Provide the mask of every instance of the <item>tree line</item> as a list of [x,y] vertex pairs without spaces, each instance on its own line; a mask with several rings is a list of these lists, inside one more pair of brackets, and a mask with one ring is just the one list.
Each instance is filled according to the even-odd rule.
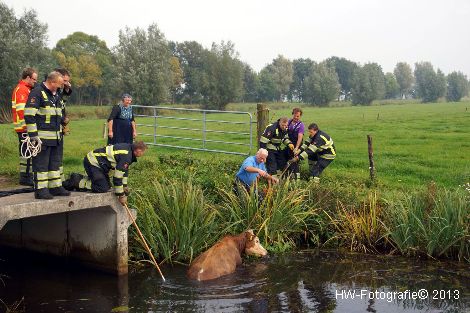
[[47,24],[41,22],[34,10],[25,11],[20,17],[15,16],[14,11],[0,1],[0,19],[2,23],[0,30],[0,98],[8,107],[11,91],[17,82],[22,69],[28,66],[35,67],[42,76],[57,66],[68,68],[71,73],[74,92],[70,98],[69,103],[98,105],[114,103],[122,92],[132,93],[135,103],[145,105],[155,105],[163,103],[196,103],[210,109],[224,109],[229,102],[247,102],[280,101],[301,102],[319,106],[327,106],[332,100],[349,100],[355,105],[369,105],[376,99],[387,99],[419,98],[424,102],[433,102],[444,96],[449,101],[458,101],[469,94],[469,81],[464,73],[456,71],[446,75],[428,62],[417,62],[413,68],[405,62],[398,62],[393,72],[385,73],[378,63],[360,64],[347,59],[334,56],[318,63],[310,58],[290,60],[280,55],[258,72],[248,64],[241,61],[232,41],[213,43],[209,50],[196,41],[175,42],[167,40],[156,24],[150,25],[147,29],[135,28],[126,28],[120,31],[118,44],[110,49],[104,41],[95,36],[78,31],[58,41],[52,50],[47,47]]

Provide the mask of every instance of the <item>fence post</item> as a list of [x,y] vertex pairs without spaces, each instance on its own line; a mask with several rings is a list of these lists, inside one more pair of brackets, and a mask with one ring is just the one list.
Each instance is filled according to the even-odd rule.
[[368,145],[369,164],[370,176],[370,177],[372,184],[375,180],[375,169],[373,155],[372,137],[369,135],[367,135]]
[[269,110],[266,104],[258,103],[257,106],[257,145],[259,149],[259,146],[260,138],[263,133],[269,122]]
[[156,144],[157,142],[157,111],[155,107],[153,108],[154,122],[154,126],[153,143]]
[[108,133],[108,125],[106,121],[103,126],[103,137],[105,140],[108,136],[107,137]]

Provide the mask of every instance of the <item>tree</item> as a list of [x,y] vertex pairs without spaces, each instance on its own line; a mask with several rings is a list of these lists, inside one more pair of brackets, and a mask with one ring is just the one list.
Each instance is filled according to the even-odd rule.
[[260,88],[260,83],[259,78],[257,74],[248,64],[244,64],[243,73],[243,102],[254,102],[259,100],[259,97],[258,92]]
[[327,59],[326,61],[329,66],[334,68],[337,74],[339,82],[341,86],[341,93],[346,99],[350,98],[353,85],[353,77],[355,72],[358,68],[357,63],[346,59],[334,56]]
[[293,69],[293,81],[290,87],[288,94],[288,99],[291,101],[297,101],[301,102],[304,101],[304,92],[305,94],[304,82],[306,78],[312,70],[312,68],[316,63],[309,58],[305,59],[296,59],[292,61]]
[[2,2],[0,2],[0,74],[0,105],[1,109],[0,122],[11,123],[11,94],[13,89],[19,80],[22,69],[26,67],[32,67],[39,71],[39,77],[53,69],[56,65],[47,46],[47,24],[40,22],[37,17],[37,13],[33,10],[25,11],[18,19],[15,15],[13,10],[8,7]]
[[184,81],[184,74],[182,69],[178,58],[174,56],[173,56],[171,57],[170,58],[170,63],[171,81],[170,90],[172,103],[175,103],[177,95],[181,93],[183,88],[182,89],[182,85]]
[[393,99],[400,95],[400,87],[393,73],[386,73],[385,76],[385,99]]
[[113,79],[115,75],[114,70],[114,62],[112,54],[104,41],[93,35],[89,35],[82,32],[75,32],[64,38],[59,40],[53,50],[53,54],[59,64],[70,71],[74,89],[74,92],[70,98],[71,102],[81,103],[83,102],[101,104],[105,98],[106,102],[110,102],[113,96],[113,87],[114,83]]
[[414,72],[416,84],[416,90],[418,95],[422,100],[424,102],[435,102],[440,97],[444,96],[446,92],[446,79],[443,73],[438,68],[437,73],[430,62],[421,62],[415,64],[415,68]]
[[207,61],[208,52],[202,45],[195,41],[186,41],[181,43],[172,43],[171,45],[173,49],[173,55],[178,58],[183,71],[184,79],[184,87],[181,93],[181,100],[185,103],[190,103],[202,101],[202,89],[207,80],[205,69],[205,65]]
[[385,93],[385,88],[384,75],[381,66],[376,63],[367,63],[356,71],[353,78],[352,99],[353,104],[361,104],[370,105],[374,99],[382,99]]
[[270,67],[272,65],[268,65],[260,71],[259,76],[259,91],[257,92],[259,96],[259,100],[262,101],[275,101],[279,98],[278,97],[276,86]]
[[334,68],[328,66],[326,62],[321,63],[313,66],[309,74],[305,80],[305,91],[304,96],[306,102],[315,104],[321,106],[326,106],[330,102],[338,97],[340,90],[340,86],[339,82],[338,77]]
[[128,28],[119,32],[119,43],[115,49],[117,68],[117,82],[121,90],[132,94],[136,102],[145,105],[155,105],[159,103],[166,102],[169,98],[169,93],[172,82],[171,80],[170,59],[171,55],[168,43],[156,24],[151,24],[146,31],[138,28],[132,30]]
[[211,51],[208,54],[207,63],[205,69],[207,78],[209,78],[203,86],[203,104],[205,109],[214,109],[223,110],[227,104],[236,100],[242,95],[243,79],[243,65],[238,59],[238,53],[235,51],[233,42],[221,42],[220,45],[213,43]]
[[413,73],[411,67],[407,63],[403,62],[400,62],[396,64],[394,71],[394,72],[396,80],[399,86],[399,90],[402,98],[405,98],[407,94],[409,94],[411,90],[414,80]]
[[469,82],[466,76],[461,72],[456,72],[454,71],[447,76],[447,93],[446,98],[448,101],[457,102],[461,100],[461,98],[467,96],[469,92]]
[[285,96],[287,96],[288,91],[290,86],[293,81],[293,71],[292,62],[280,55],[274,60],[269,68],[271,72],[272,78],[275,84],[276,90],[276,96],[277,100],[282,101]]

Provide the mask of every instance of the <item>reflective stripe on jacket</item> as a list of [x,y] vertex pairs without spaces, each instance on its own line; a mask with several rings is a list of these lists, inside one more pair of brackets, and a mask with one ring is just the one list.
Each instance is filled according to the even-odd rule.
[[279,119],[277,122],[268,125],[260,138],[260,148],[264,148],[268,150],[281,150],[285,149],[285,147],[291,143],[288,136],[287,130],[282,130],[279,125]]
[[333,140],[329,135],[319,129],[318,132],[311,138],[309,137],[304,143],[301,148],[302,152],[299,154],[299,158],[303,160],[310,156],[316,154],[321,158],[333,160],[336,156],[336,152]]
[[124,192],[124,188],[128,182],[128,169],[130,165],[137,160],[133,153],[132,144],[123,143],[119,144],[102,147],[89,152],[86,157],[89,163],[93,166],[101,168],[108,175],[113,171],[113,183],[116,195],[122,195]]

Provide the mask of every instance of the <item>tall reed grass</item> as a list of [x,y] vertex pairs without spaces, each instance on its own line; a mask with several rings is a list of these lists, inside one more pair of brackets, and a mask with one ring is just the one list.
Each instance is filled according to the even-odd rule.
[[260,239],[271,250],[285,250],[295,246],[296,237],[300,234],[308,230],[306,221],[310,215],[317,214],[316,208],[307,208],[306,203],[307,190],[302,188],[298,188],[287,180],[267,190],[261,202],[253,189],[249,192],[242,188],[240,188],[238,195],[231,191],[221,190],[222,200],[220,211],[225,220],[223,222],[229,228],[236,232],[240,232],[246,229],[253,228]]
[[[133,202],[134,206],[138,209],[138,223],[147,239],[154,253],[166,262],[183,262],[191,259],[218,239],[218,228],[217,217],[219,213],[205,199],[201,188],[194,185],[191,180],[184,181],[170,180],[164,180],[160,182],[155,180],[144,192],[137,192]],[[142,255],[143,251],[139,248],[137,252]]]
[[396,249],[401,253],[407,255],[419,255],[423,254],[432,257],[444,257],[470,261],[470,208],[468,192],[459,189],[451,191],[446,189],[438,190],[431,186],[427,192],[405,194],[399,199],[392,202],[386,215],[386,223],[388,231],[388,235]]

